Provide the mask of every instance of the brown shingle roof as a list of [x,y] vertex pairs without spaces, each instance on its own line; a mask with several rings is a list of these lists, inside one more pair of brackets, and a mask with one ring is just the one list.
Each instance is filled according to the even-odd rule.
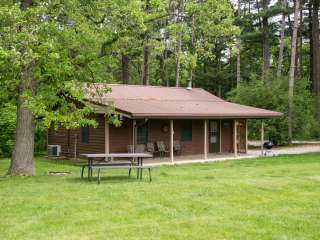
[[[221,99],[200,88],[194,88],[190,90],[183,88],[134,85],[128,85],[112,84],[108,85],[102,84],[95,84],[95,87],[88,87],[86,99],[92,102],[106,105],[112,102],[118,111],[126,113],[133,118],[205,118],[263,118],[278,117],[282,115],[281,113],[267,110],[228,102]],[[112,92],[101,94],[98,89],[105,89],[107,86],[112,89]],[[100,98],[96,93],[98,90],[100,93]]]

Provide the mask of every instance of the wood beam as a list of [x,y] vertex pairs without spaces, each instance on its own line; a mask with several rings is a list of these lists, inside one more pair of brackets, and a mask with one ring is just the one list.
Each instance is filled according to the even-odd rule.
[[246,118],[245,123],[245,141],[246,153],[248,153],[248,121]]
[[204,157],[205,161],[207,159],[208,147],[208,125],[207,127],[208,123],[208,120],[204,120]]
[[172,164],[174,162],[173,153],[173,139],[174,131],[173,124],[173,120],[170,120],[170,159]]
[[222,150],[222,121],[220,118],[219,123],[219,151],[221,154]]
[[133,136],[132,140],[133,152],[135,152],[136,138],[136,120],[133,120],[132,133],[132,138]]
[[237,141],[237,120],[232,121],[234,122],[233,127],[233,143],[234,157],[236,158],[238,156]]
[[74,158],[76,161],[77,157],[77,144],[78,136],[79,135],[75,134],[74,139]]
[[106,117],[105,122],[105,153],[110,153],[110,141],[109,134],[110,136],[109,131],[109,123]]
[[261,153],[262,157],[264,154],[264,150],[263,146],[264,142],[264,122],[265,121],[261,120]]

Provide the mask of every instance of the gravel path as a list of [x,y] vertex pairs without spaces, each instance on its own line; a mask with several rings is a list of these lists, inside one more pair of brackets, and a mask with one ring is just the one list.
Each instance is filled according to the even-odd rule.
[[[320,144],[312,144],[308,145],[299,145],[284,147],[278,147],[274,148],[271,150],[272,154],[276,155],[283,154],[298,154],[320,152]],[[248,152],[248,154],[257,155],[261,155],[261,150],[259,149],[250,149]]]

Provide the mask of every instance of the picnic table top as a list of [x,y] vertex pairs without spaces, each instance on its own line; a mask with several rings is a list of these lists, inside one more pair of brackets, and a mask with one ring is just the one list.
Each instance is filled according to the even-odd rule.
[[83,156],[89,158],[93,158],[110,157],[117,157],[122,158],[120,157],[127,158],[137,157],[142,158],[152,158],[153,156],[152,154],[146,153],[101,153],[97,154],[80,154]]

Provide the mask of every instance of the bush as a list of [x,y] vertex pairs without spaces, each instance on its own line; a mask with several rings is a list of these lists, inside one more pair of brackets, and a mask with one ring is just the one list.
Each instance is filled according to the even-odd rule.
[[7,157],[11,156],[12,152],[12,149],[14,145],[14,137],[16,125],[16,108],[14,105],[10,104],[6,104],[0,107],[0,157]]
[[[13,104],[7,103],[7,104],[0,106],[0,157],[9,157],[12,155],[12,151],[14,146],[14,138],[16,126],[16,108]],[[37,121],[35,135],[35,153],[42,153],[46,148],[46,130],[41,121]]]
[[[288,77],[282,77],[278,78],[271,76],[268,77],[265,84],[260,78],[254,77],[250,83],[241,83],[240,87],[232,91],[228,94],[228,100],[239,103],[281,112],[285,114],[282,118],[265,120],[265,128],[266,138],[275,141],[279,144],[286,144],[288,137]],[[320,136],[319,125],[315,119],[315,101],[310,92],[307,79],[302,78],[297,80],[295,84],[293,122],[293,137],[296,139],[312,139]],[[260,121],[256,120],[249,121],[249,137],[252,139],[260,139]]]

